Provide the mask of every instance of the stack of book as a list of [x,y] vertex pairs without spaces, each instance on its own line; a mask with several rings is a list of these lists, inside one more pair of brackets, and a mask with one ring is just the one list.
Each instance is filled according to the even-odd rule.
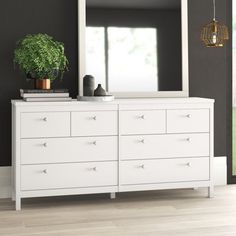
[[20,94],[24,101],[32,102],[51,101],[69,101],[73,99],[69,96],[69,93],[67,89],[54,89],[46,90],[28,89],[20,89]]

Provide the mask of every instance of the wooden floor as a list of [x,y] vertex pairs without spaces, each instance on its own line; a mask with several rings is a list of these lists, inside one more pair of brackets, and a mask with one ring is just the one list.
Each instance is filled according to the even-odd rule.
[[129,193],[119,194],[116,200],[110,200],[107,194],[97,195],[66,197],[59,197],[35,199],[28,199],[23,201],[23,210],[19,212],[15,212],[13,203],[8,199],[4,200],[0,200],[0,235],[8,236],[9,235],[20,236],[24,235],[63,236],[88,236],[92,235],[107,236],[117,235],[122,236],[142,235],[169,236],[227,236],[229,235],[236,236],[236,186],[216,187],[216,194],[215,198],[211,199],[206,198],[207,190],[181,190]]

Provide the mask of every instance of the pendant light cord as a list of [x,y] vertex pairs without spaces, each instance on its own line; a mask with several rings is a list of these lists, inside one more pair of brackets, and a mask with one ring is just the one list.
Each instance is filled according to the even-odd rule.
[[213,0],[213,19],[215,22],[216,18],[216,2],[215,1],[217,0]]

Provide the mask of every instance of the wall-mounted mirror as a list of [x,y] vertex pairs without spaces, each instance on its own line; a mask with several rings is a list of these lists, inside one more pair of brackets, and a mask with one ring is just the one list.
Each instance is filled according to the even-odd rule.
[[82,78],[85,74],[90,74],[95,77],[96,83],[100,83],[109,92],[114,94],[118,97],[131,97],[188,96],[188,41],[187,18],[187,0],[85,0],[79,0],[79,41],[80,79],[80,92],[81,94]]

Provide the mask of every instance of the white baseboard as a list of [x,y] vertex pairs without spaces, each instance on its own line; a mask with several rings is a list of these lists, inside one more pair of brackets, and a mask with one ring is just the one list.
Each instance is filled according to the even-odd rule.
[[227,185],[227,157],[223,156],[224,157],[216,157],[214,158],[213,167],[214,182],[215,186],[222,186]]
[[10,198],[11,196],[11,167],[0,167],[0,198]]
[[[215,186],[218,186],[227,185],[227,158],[225,157],[215,157],[214,160],[213,168],[214,174],[214,182]],[[0,167],[0,198],[10,198],[11,196],[11,167]]]

